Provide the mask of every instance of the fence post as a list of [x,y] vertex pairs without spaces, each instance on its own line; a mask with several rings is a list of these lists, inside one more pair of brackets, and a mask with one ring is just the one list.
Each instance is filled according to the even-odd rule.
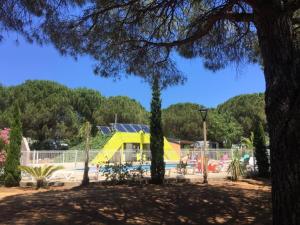
[[121,155],[120,160],[122,165],[123,162],[125,162],[126,158],[125,154],[126,156],[126,151],[124,155],[124,145],[123,143],[120,151],[119,151]]
[[65,152],[63,152],[63,158],[62,162],[64,165],[65,157]]
[[75,170],[77,167],[77,158],[78,150],[75,150]]
[[35,154],[36,150],[34,150],[33,152],[32,161],[33,166],[35,163]]
[[39,164],[39,152],[37,150],[36,155],[36,164]]
[[253,171],[256,172],[256,161],[254,155],[254,148],[252,148],[252,152],[253,164]]
[[201,151],[201,174],[203,174],[204,170],[204,163],[205,157],[204,152],[202,147],[200,151]]

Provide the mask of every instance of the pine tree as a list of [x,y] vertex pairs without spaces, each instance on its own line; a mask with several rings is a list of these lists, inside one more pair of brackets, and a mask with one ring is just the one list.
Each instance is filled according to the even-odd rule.
[[14,107],[12,122],[11,129],[9,136],[9,143],[6,161],[5,160],[4,175],[5,179],[4,182],[6,187],[18,186],[21,179],[21,173],[19,168],[21,152],[20,151],[21,147],[22,135],[22,129],[19,106],[16,104]]
[[162,184],[164,180],[165,169],[164,158],[164,137],[162,128],[161,115],[161,105],[160,92],[159,77],[155,76],[153,79],[152,88],[152,99],[151,106],[150,129],[150,138],[151,160],[151,182],[155,184]]
[[254,152],[258,169],[258,175],[261,177],[269,177],[269,161],[267,155],[266,143],[264,130],[261,122],[260,122],[256,125],[254,133],[254,138],[253,143],[255,151]]

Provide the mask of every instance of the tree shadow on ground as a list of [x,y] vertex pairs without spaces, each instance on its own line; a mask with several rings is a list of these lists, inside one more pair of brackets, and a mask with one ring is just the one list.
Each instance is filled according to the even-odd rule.
[[195,184],[173,184],[161,186],[150,185],[142,186],[106,186],[99,184],[93,184],[88,187],[78,187],[67,190],[52,190],[45,192],[40,192],[28,195],[20,195],[7,197],[0,201],[0,224],[85,224],[157,224],[242,224],[261,224],[266,225],[271,224],[271,218],[270,187],[264,188],[250,184],[244,183],[237,184],[230,182],[224,181],[207,185]]

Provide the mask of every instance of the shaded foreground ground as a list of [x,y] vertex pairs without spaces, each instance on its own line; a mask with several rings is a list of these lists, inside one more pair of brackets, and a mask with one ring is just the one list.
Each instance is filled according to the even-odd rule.
[[0,187],[0,224],[110,224],[186,224],[260,224],[264,225],[271,224],[271,218],[270,187],[264,183],[258,182],[242,182],[234,183],[227,181],[213,181],[207,186],[200,184],[182,184],[159,186],[104,186],[100,184],[94,184],[87,188],[81,188],[77,187],[69,189],[60,189],[45,191],[22,191],[20,194],[20,189],[5,189]]

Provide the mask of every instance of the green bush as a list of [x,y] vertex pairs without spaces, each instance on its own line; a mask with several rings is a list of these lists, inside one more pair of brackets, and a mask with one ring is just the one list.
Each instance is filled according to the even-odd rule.
[[3,141],[0,137],[0,152],[5,149],[5,144],[4,139]]
[[240,157],[238,153],[238,150],[235,150],[232,160],[228,168],[227,172],[231,174],[231,177],[232,181],[237,181],[239,177],[244,175],[245,168],[242,162],[240,162]]
[[[94,137],[91,137],[90,140],[90,149],[93,150],[98,149],[102,149],[107,142],[112,136],[114,134],[106,135],[99,134]],[[84,150],[85,148],[85,141],[82,140],[78,145],[72,147],[71,150]]]
[[178,163],[177,166],[177,171],[178,171],[184,175],[188,174],[187,173],[187,162],[180,161],[179,165]]
[[133,168],[133,164],[128,162],[124,163],[125,164],[120,163],[110,164],[107,162],[103,170],[103,175],[105,176],[106,180],[107,181],[111,182],[113,184],[123,184],[127,182],[127,181],[138,182],[142,180],[144,172],[145,172],[142,166],[142,160],[139,165],[136,166],[134,170],[129,170]]
[[0,166],[0,185],[3,185],[4,183],[5,176],[4,175],[4,166]]
[[12,173],[7,173],[4,179],[4,183],[6,187],[13,187],[19,184],[19,180],[18,182],[15,178],[16,177],[11,174]]

